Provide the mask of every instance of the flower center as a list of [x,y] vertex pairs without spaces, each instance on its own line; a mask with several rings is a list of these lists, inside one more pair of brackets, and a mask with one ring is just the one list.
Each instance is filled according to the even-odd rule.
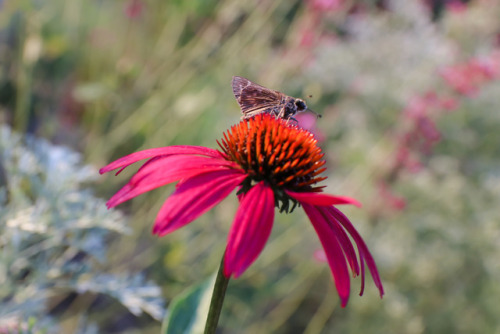
[[324,187],[314,187],[313,185],[325,179],[318,176],[327,168],[323,168],[325,161],[321,160],[324,155],[317,145],[317,141],[309,131],[300,128],[288,121],[265,114],[261,114],[254,117],[240,122],[225,133],[219,144],[225,159],[235,162],[243,169],[248,176],[243,182],[240,192],[246,193],[256,182],[265,181],[274,190],[277,206],[282,211],[289,211],[289,201],[294,203],[292,210],[297,203],[287,196],[284,190],[299,192],[318,192]]

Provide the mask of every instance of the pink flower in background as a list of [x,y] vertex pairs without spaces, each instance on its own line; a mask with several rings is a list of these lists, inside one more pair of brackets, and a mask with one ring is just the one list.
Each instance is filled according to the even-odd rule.
[[442,137],[441,133],[437,127],[434,119],[443,111],[450,111],[458,108],[458,103],[456,99],[449,97],[440,97],[434,92],[430,91],[423,94],[411,98],[407,105],[401,113],[401,117],[398,123],[398,127],[403,130],[394,135],[393,141],[397,143],[393,159],[390,163],[390,167],[387,172],[386,179],[382,178],[379,180],[377,198],[381,198],[383,203],[388,204],[390,208],[397,211],[402,210],[406,207],[406,202],[404,198],[393,193],[390,183],[394,180],[397,174],[404,170],[413,173],[420,172],[424,167],[422,160],[422,156],[430,154],[435,145],[440,141]]
[[460,94],[468,96],[473,95],[477,92],[477,88],[475,83],[471,79],[468,75],[467,70],[465,66],[451,66],[441,69],[440,73],[443,78],[454,90]]
[[480,78],[482,83],[486,83],[492,80],[497,79],[500,73],[500,63],[499,52],[493,53],[487,57],[481,59],[481,58],[472,59],[469,65],[471,70],[475,71]]
[[427,92],[426,94],[412,98],[402,113],[402,126],[405,130],[403,133],[399,134],[397,139],[398,147],[394,166],[407,168],[409,171],[416,172],[420,170],[422,166],[420,162],[419,155],[424,154],[429,154],[434,146],[441,140],[441,134],[437,127],[433,118],[437,113],[443,102],[434,92]]
[[459,106],[459,102],[455,98],[451,97],[444,97],[440,99],[439,104],[439,108],[440,108],[446,111],[452,111],[456,110]]
[[[102,168],[100,174],[118,169],[117,174],[130,165],[144,159],[148,159],[127,184],[107,202],[108,207],[113,207],[143,193],[172,182],[178,181],[175,191],[164,203],[155,220],[153,233],[163,236],[191,222],[220,202],[237,188],[240,204],[235,216],[228,238],[224,261],[224,276],[237,278],[255,261],[267,242],[273,225],[275,205],[281,212],[292,212],[296,206],[302,206],[317,233],[326,255],[342,305],[346,306],[350,292],[350,282],[349,267],[354,276],[361,275],[361,295],[364,289],[365,262],[382,297],[383,289],[374,260],[363,240],[347,217],[334,206],[342,204],[360,204],[352,198],[324,194],[315,184],[326,178],[318,176],[325,170],[323,155],[313,134],[286,121],[263,114],[239,123],[226,132],[219,143],[220,150],[196,146],[172,146],[141,151],[124,157]],[[358,249],[358,257],[349,236],[351,236]]]
[[464,13],[467,9],[467,5],[461,1],[455,0],[450,1],[446,2],[446,9],[453,13],[458,14]]
[[314,30],[304,28],[306,29],[302,29],[300,33],[301,33],[300,41],[299,45],[305,48],[309,48],[315,45],[315,43],[317,40],[316,32]]
[[446,67],[440,70],[440,74],[447,83],[458,93],[467,96],[474,96],[483,85],[498,78],[500,74],[500,53],[497,51],[485,57],[479,58],[474,58],[464,63]]
[[322,249],[316,249],[313,254],[313,258],[317,261],[322,263],[326,263],[328,260],[325,251]]
[[404,210],[406,206],[406,200],[403,196],[395,195],[394,193],[386,182],[379,182],[378,187],[378,193],[382,201],[388,205],[388,206],[394,210],[401,211],[399,210]]
[[403,168],[410,172],[415,173],[420,172],[423,166],[418,156],[414,151],[410,150],[408,146],[404,144],[407,142],[403,139],[402,144],[398,148],[395,155],[394,169],[398,169]]
[[332,11],[339,10],[343,5],[344,1],[342,0],[309,0],[308,3],[310,7],[314,10],[319,11]]
[[145,6],[142,0],[128,0],[125,5],[124,9],[125,15],[131,19],[133,19],[138,18],[142,13],[144,9]]

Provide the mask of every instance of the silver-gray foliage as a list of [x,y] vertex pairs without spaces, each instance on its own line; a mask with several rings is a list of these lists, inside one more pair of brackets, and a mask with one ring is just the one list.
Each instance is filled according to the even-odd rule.
[[70,292],[103,294],[112,297],[136,316],[144,312],[156,319],[162,319],[164,311],[160,288],[147,280],[142,274],[132,273],[113,274],[105,272],[107,248],[111,237],[130,232],[123,224],[125,218],[116,210],[107,210],[103,200],[95,197],[85,184],[95,180],[98,174],[94,168],[82,164],[81,155],[65,147],[55,146],[44,140],[32,138],[25,139],[4,126],[0,126],[0,328],[16,321],[23,322],[33,316],[40,320],[47,311],[47,302],[55,296]]

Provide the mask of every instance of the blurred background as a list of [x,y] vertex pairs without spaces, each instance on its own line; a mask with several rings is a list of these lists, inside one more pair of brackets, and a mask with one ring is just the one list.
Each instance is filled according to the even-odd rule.
[[230,281],[219,333],[500,333],[500,210],[500,0],[256,0],[107,0],[0,1],[0,333],[156,333],[173,297],[216,272],[238,201],[232,196],[191,224],[161,239],[150,234],[156,212],[174,187],[163,187],[108,211],[103,204],[132,175],[133,169],[117,176],[98,176],[98,168],[117,158],[140,149],[180,144],[213,147],[226,129],[239,121],[240,111],[230,89],[232,75],[242,75],[262,85],[308,100],[308,106],[324,116],[316,122],[309,114],[299,119],[316,133],[327,158],[327,192],[353,197],[364,203],[362,208],[341,207],[365,239],[378,265],[386,294],[381,300],[369,276],[364,296],[359,298],[360,277],[353,279],[352,296],[346,308],[341,308],[328,266],[319,259],[320,242],[303,211],[277,216],[273,234],[261,256],[240,279]]

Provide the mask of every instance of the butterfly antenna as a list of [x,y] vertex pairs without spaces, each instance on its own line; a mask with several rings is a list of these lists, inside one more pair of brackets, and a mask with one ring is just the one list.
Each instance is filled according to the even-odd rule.
[[308,111],[314,114],[314,116],[315,114],[317,118],[321,118],[322,116],[322,115],[308,108],[307,107],[307,111]]

